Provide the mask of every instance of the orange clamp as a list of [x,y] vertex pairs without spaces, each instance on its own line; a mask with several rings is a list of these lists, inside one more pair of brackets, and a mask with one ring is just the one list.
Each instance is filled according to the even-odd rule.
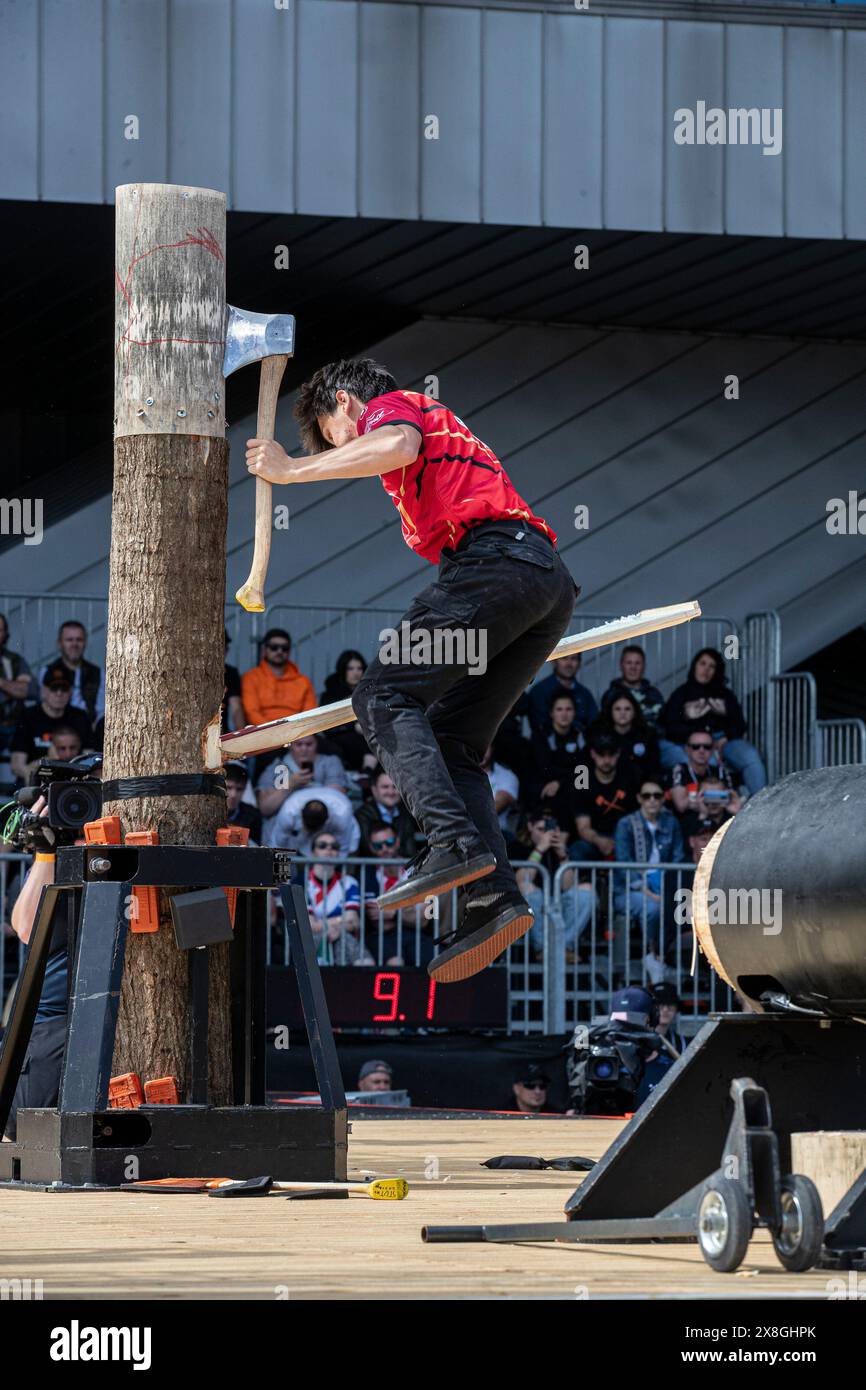
[[[217,829],[216,834],[216,843],[218,847],[247,847],[249,839],[250,832],[248,827],[236,826],[227,826]],[[224,888],[224,892],[227,898],[232,928],[234,927],[238,888]]]
[[176,1080],[172,1075],[160,1078],[148,1080],[144,1082],[144,1096],[147,1104],[178,1105],[178,1094]]
[[109,1082],[108,1105],[110,1109],[132,1109],[139,1108],[143,1101],[144,1095],[140,1079],[136,1073],[129,1073],[110,1078]]
[[[130,918],[130,932],[135,933],[152,933],[159,930],[159,898],[158,889],[154,886],[132,888],[132,910]],[[125,843],[129,845],[157,845],[159,841],[158,831],[150,830],[126,832]]]
[[85,844],[97,844],[118,845],[122,843],[120,818],[116,816],[108,816],[86,823],[83,827]]

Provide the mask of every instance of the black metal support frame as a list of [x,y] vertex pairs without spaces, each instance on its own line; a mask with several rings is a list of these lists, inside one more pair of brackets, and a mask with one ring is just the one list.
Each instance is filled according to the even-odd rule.
[[[140,1176],[257,1176],[268,1172],[285,1178],[345,1179],[347,1122],[345,1095],[302,887],[291,884],[291,856],[283,851],[234,847],[97,846],[60,849],[54,885],[44,888],[0,1055],[0,1125],[5,1125],[32,1032],[59,902],[67,899],[71,966],[66,1048],[57,1110],[19,1110],[17,1143],[0,1145],[0,1180],[66,1187],[128,1181],[128,1157],[137,1156]],[[132,888],[147,886],[171,888],[231,887],[238,889],[231,959],[233,1071],[233,1107],[215,1108],[208,1106],[208,947],[189,951],[191,1106],[144,1106],[132,1112],[107,1109]],[[276,888],[285,912],[291,950],[322,1107],[265,1106],[265,1029],[266,889]]]
[[[855,1021],[764,1014],[718,1016],[710,1020],[566,1203],[567,1222],[467,1227],[426,1227],[422,1236],[427,1241],[488,1241],[641,1242],[694,1240],[700,1197],[711,1179],[726,1172],[727,1160],[735,1159],[738,1174],[746,1183],[759,1219],[773,1229],[779,1222],[779,1177],[791,1171],[791,1135],[801,1131],[866,1129],[866,1103],[861,1082],[866,1068],[866,1027]],[[826,1220],[822,1264],[829,1267],[866,1268],[866,1176],[864,1172]]]

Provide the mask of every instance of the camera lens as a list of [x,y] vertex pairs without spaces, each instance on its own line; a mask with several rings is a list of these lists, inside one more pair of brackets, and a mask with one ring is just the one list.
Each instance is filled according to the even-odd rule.
[[99,783],[72,782],[58,784],[50,789],[49,800],[49,823],[59,829],[80,829],[86,822],[100,818],[102,807],[102,789]]

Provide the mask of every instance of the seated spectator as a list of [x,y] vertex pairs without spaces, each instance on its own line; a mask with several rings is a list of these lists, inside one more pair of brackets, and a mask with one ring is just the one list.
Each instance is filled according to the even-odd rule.
[[511,769],[494,760],[492,744],[486,750],[481,762],[481,768],[486,773],[494,798],[494,803],[501,828],[507,832],[516,809],[519,795],[519,784],[517,776]]
[[744,803],[742,799],[731,787],[729,782],[711,774],[702,781],[698,787],[694,809],[687,811],[682,820],[682,828],[685,836],[687,822],[692,822],[695,818],[709,820],[717,829],[741,810]]
[[[708,732],[698,731],[690,735],[684,751],[685,761],[676,763],[670,771],[670,791],[672,807],[678,815],[697,810],[697,802],[701,786],[705,782],[715,783],[720,781],[735,796],[730,776],[724,763],[713,765],[713,739]],[[743,804],[739,797],[735,797],[736,810]]]
[[645,678],[645,653],[639,645],[632,644],[623,648],[620,659],[620,676],[612,681],[602,698],[602,713],[607,712],[618,694],[627,693],[636,701],[644,721],[651,731],[656,732],[658,723],[665,702],[663,694]]
[[574,823],[575,768],[583,741],[577,720],[574,696],[560,689],[552,695],[550,710],[550,728],[548,732],[534,734],[532,740],[533,771],[527,790],[531,801],[544,803],[562,824],[570,826]]
[[578,767],[576,776],[583,773],[584,787],[576,791],[574,804],[576,826],[579,843],[572,847],[572,857],[584,861],[614,858],[614,835],[621,816],[636,809],[634,778],[629,767],[620,767],[620,752],[614,738],[608,734],[595,731],[588,743],[590,762],[587,767]]
[[87,750],[93,748],[93,733],[87,717],[81,710],[71,707],[72,683],[64,668],[51,669],[46,672],[46,683],[42,686],[40,703],[32,707],[25,708],[13,735],[12,744],[12,770],[19,783],[27,784],[39,762],[51,755],[51,736],[62,727],[70,729],[79,735],[82,749]]
[[[399,850],[396,833],[392,827],[381,821],[373,821],[368,830],[368,840],[372,856],[381,861],[375,868],[365,865],[360,866],[365,920],[368,946],[382,964],[398,966],[406,964],[404,953],[414,955],[409,949],[409,935],[414,929],[414,912],[405,913],[400,931],[400,908],[379,908],[377,898],[395,886],[405,875],[405,866],[398,862]],[[422,962],[425,966],[433,956],[433,942],[430,938],[429,951]],[[400,936],[407,938],[404,946]]]
[[669,894],[665,894],[662,871],[651,867],[663,863],[679,863],[683,861],[684,849],[680,826],[675,816],[663,807],[664,793],[660,780],[646,776],[641,782],[638,794],[639,809],[634,813],[622,816],[617,824],[614,837],[616,862],[637,863],[648,865],[646,873],[633,870],[616,871],[614,878],[614,904],[616,912],[627,914],[629,925],[645,925],[648,942],[657,949],[664,902],[677,885],[671,885]]
[[[237,731],[244,727],[247,722],[241,697],[241,678],[238,669],[226,661],[224,667],[224,694],[221,718],[221,733]],[[231,642],[229,631],[225,629],[224,637],[225,643],[225,654],[227,658]]]
[[262,655],[258,665],[245,672],[241,678],[241,698],[246,718],[253,724],[260,724],[299,713],[316,707],[315,693],[308,677],[302,674],[290,659],[291,639],[285,629],[271,628],[262,639]]
[[341,852],[340,841],[331,833],[322,829],[313,837],[311,849],[318,862],[312,864],[306,885],[306,900],[318,958],[322,963],[367,965],[375,963],[358,941],[360,925],[360,899],[358,882],[336,862]]
[[375,821],[383,822],[394,829],[398,843],[398,857],[407,859],[415,856],[421,836],[413,817],[401,801],[398,789],[384,769],[378,765],[371,776],[370,789],[370,799],[357,808],[355,815],[360,832],[360,857],[371,857],[369,837],[370,828]]
[[[716,649],[704,648],[696,654],[690,666],[687,680],[672,693],[661,715],[661,723],[667,739],[679,748],[688,742],[692,734],[710,732],[717,761],[725,760],[739,775],[751,796],[767,785],[767,778],[763,763],[757,749],[745,739],[746,725],[739,702],[727,683],[724,659]],[[664,766],[683,760],[682,754],[663,749]]]
[[345,770],[338,756],[322,752],[319,737],[314,734],[300,738],[266,764],[258,776],[255,787],[257,804],[264,821],[264,835],[268,836],[271,823],[288,797],[295,792],[311,787],[328,787],[344,793],[347,786]]
[[263,822],[261,812],[242,798],[249,782],[246,766],[240,762],[230,762],[225,765],[226,795],[226,825],[248,828],[250,832],[249,845],[260,845],[262,841],[262,830]]
[[[349,776],[348,794],[360,803],[369,775],[377,765],[377,757],[371,752],[357,721],[328,730],[326,741],[327,751],[332,751],[339,756]],[[327,704],[350,698],[366,669],[367,663],[361,652],[347,648],[337,659],[335,672],[326,678],[325,687],[320,696],[320,704]]]
[[634,695],[627,691],[621,691],[610,701],[604,714],[591,728],[590,734],[596,731],[607,733],[613,737],[620,750],[622,766],[630,766],[637,779],[660,768],[660,759],[658,739],[645,721],[639,704]]
[[523,1113],[533,1114],[541,1112],[549,1112],[553,1109],[548,1104],[548,1093],[550,1085],[550,1078],[543,1069],[533,1063],[520,1069],[519,1075],[512,1085],[513,1100],[506,1108]]
[[42,684],[47,684],[48,671],[65,671],[72,685],[70,708],[84,712],[91,728],[105,713],[104,676],[99,666],[86,660],[84,656],[87,639],[87,632],[83,624],[76,620],[67,620],[61,624],[58,635],[59,652],[41,671],[39,679]]
[[332,788],[314,788],[308,787],[294,792],[286,799],[276,815],[264,829],[265,843],[271,847],[292,849],[304,856],[309,856],[315,834],[324,829],[338,841],[340,853],[344,856],[354,854],[358,848],[359,829],[352,812],[351,804],[345,794]]
[[[556,872],[571,860],[567,845],[568,834],[543,806],[527,814],[514,844],[512,858],[526,862],[516,869],[518,885],[534,914],[535,920],[530,930],[530,945],[536,959],[543,953],[545,932],[544,911],[544,883],[536,865],[546,869],[551,890]],[[577,871],[567,870],[561,875],[561,910],[550,907],[551,924],[561,941],[567,956],[574,956],[579,938],[592,916],[594,892],[591,884],[580,883]]]
[[702,854],[719,827],[715,821],[706,816],[695,813],[690,813],[682,818],[682,832],[689,856],[694,864],[698,863]]
[[550,709],[554,694],[565,692],[571,695],[575,701],[576,719],[579,728],[583,733],[598,714],[597,704],[590,690],[576,679],[581,663],[581,655],[575,654],[551,662],[552,674],[534,685],[528,693],[528,712],[532,733],[544,734],[550,731]]
[[8,649],[9,627],[5,615],[0,614],[0,787],[12,787],[13,777],[9,763],[9,753],[15,728],[24,710],[24,701],[28,696],[31,682],[29,665],[24,658],[17,653]]
[[380,1060],[369,1060],[360,1067],[357,1090],[365,1092],[384,1091],[390,1091],[396,1089],[393,1082],[393,1072],[391,1067],[387,1062]]
[[337,702],[351,697],[367,667],[367,661],[359,651],[352,649],[345,649],[336,660],[334,672],[326,677],[324,688],[320,696],[320,703],[325,704]]

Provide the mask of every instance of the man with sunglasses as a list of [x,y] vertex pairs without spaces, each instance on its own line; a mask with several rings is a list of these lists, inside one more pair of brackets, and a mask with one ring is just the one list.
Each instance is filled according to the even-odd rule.
[[734,791],[730,775],[720,758],[714,757],[714,745],[712,736],[709,732],[695,731],[688,736],[685,746],[688,761],[684,764],[677,762],[670,771],[671,802],[678,816],[696,810],[701,785],[708,779],[720,779],[730,792]]
[[241,679],[241,693],[244,712],[249,723],[259,724],[290,716],[316,707],[315,693],[309,678],[301,673],[295,664],[290,660],[291,640],[289,633],[283,629],[273,628],[266,632],[262,642],[262,655],[259,664],[244,673]]
[[[646,870],[616,870],[614,876],[614,904],[616,913],[626,915],[630,927],[640,928],[645,935],[647,944],[644,967],[652,982],[663,977],[663,967],[660,960],[662,924],[667,927],[672,906],[675,883],[664,884],[665,875],[655,865],[684,862],[684,849],[682,833],[676,817],[664,807],[664,791],[660,779],[649,776],[642,779],[638,792],[638,811],[621,818],[615,830],[615,860],[622,863],[646,864]],[[621,967],[627,964],[621,957],[618,962]]]
[[[384,965],[395,966],[415,961],[415,912],[411,909],[404,914],[402,929],[402,942],[398,922],[399,908],[379,907],[378,898],[396,886],[405,877],[405,866],[395,861],[402,857],[396,829],[383,821],[372,821],[367,832],[367,842],[371,856],[381,861],[375,868],[366,864],[361,870],[368,945]],[[432,943],[428,934],[422,938],[428,949],[422,950],[420,964],[426,965],[432,957]]]
[[520,1070],[520,1074],[512,1085],[514,1100],[509,1108],[522,1113],[533,1114],[541,1112],[549,1112],[555,1109],[548,1102],[548,1092],[551,1078],[537,1066],[532,1064]]

